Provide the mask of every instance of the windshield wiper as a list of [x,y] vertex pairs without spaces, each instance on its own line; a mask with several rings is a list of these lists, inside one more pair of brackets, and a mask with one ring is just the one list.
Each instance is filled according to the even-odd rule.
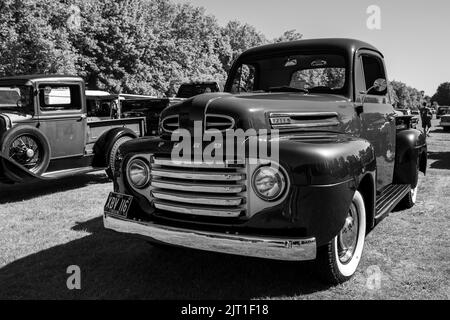
[[278,87],[270,87],[268,91],[271,92],[296,92],[309,93],[309,90],[305,89],[288,86],[280,86]]

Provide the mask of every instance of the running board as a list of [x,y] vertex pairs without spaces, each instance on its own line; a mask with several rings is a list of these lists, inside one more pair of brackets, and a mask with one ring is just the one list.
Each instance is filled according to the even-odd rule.
[[76,168],[47,172],[42,175],[43,178],[49,179],[53,179],[65,177],[70,176],[87,173],[99,170],[104,170],[104,168],[98,168],[90,166],[86,167]]
[[407,195],[410,190],[410,185],[397,185],[391,184],[383,189],[377,197],[376,206],[376,213],[375,222],[378,223],[388,215],[403,198]]

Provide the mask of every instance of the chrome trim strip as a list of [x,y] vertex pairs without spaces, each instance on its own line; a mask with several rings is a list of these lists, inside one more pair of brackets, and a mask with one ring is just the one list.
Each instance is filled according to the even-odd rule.
[[338,117],[338,113],[334,112],[288,112],[284,113],[269,113],[269,118],[276,117],[291,117],[302,116],[309,117],[313,116],[330,117]]
[[157,180],[151,180],[151,187],[173,190],[184,191],[200,192],[211,193],[237,193],[241,192],[245,190],[245,185],[202,185],[195,183],[177,183],[165,181]]
[[154,203],[155,208],[163,210],[185,214],[212,217],[238,217],[244,209],[242,208],[219,208],[207,207],[203,208],[197,207],[189,207],[184,204],[178,205],[170,203],[163,201],[155,200]]
[[159,199],[185,203],[196,204],[200,204],[222,206],[237,206],[243,203],[243,197],[218,197],[198,196],[196,195],[194,196],[184,193],[165,192],[160,190],[154,189],[152,193],[154,197]]
[[152,168],[151,173],[154,177],[155,176],[170,178],[186,179],[191,180],[197,180],[220,181],[236,181],[243,180],[246,178],[245,174],[235,173],[237,172],[222,173],[200,172],[196,172],[176,170],[172,171],[156,168]]
[[[204,122],[204,126],[205,130],[212,130],[216,129],[220,131],[220,132],[224,132],[228,130],[233,129],[235,126],[235,120],[233,117],[221,114],[205,114]],[[229,123],[208,122],[208,117],[213,117],[226,119],[230,121]],[[223,129],[214,128],[214,124],[215,126],[222,125],[227,125],[230,127]],[[213,127],[211,128],[207,129],[209,128],[207,127]]]
[[329,126],[338,126],[340,122],[336,121],[324,122],[316,122],[310,121],[312,122],[304,123],[297,123],[279,125],[273,124],[272,123],[272,127],[276,129],[282,129],[301,128],[322,127]]
[[231,163],[223,162],[198,162],[192,161],[194,162],[188,161],[174,161],[169,159],[153,158],[153,165],[170,166],[180,167],[199,168],[231,168],[244,167],[246,163],[242,162],[229,162]]
[[209,251],[253,257],[287,261],[297,261],[314,260],[316,257],[316,242],[315,238],[290,238],[268,237],[261,237],[245,235],[238,235],[200,231],[164,226],[149,222],[139,222],[111,216],[105,214],[103,218],[105,228],[123,233],[139,235],[154,240],[177,246]]

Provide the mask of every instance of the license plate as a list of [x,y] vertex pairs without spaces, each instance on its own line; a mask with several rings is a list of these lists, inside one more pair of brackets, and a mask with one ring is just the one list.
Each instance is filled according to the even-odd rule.
[[127,217],[127,214],[132,202],[133,197],[129,195],[122,194],[113,192],[110,192],[104,208],[105,213]]

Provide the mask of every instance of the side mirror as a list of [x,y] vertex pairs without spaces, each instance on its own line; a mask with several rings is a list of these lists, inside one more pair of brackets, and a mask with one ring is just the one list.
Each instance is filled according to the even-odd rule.
[[[386,79],[380,78],[375,80],[373,86],[368,89],[365,91],[361,91],[360,93],[362,94],[361,103],[361,110],[363,106],[366,98],[370,91],[375,90],[375,91],[380,93],[386,90],[387,88],[387,83]],[[359,111],[362,112],[362,111],[363,110]]]
[[374,85],[368,90],[366,91],[369,92],[373,89],[377,91],[378,92],[382,92],[386,90],[387,88],[387,83],[386,79],[380,78],[376,80],[375,79]]

